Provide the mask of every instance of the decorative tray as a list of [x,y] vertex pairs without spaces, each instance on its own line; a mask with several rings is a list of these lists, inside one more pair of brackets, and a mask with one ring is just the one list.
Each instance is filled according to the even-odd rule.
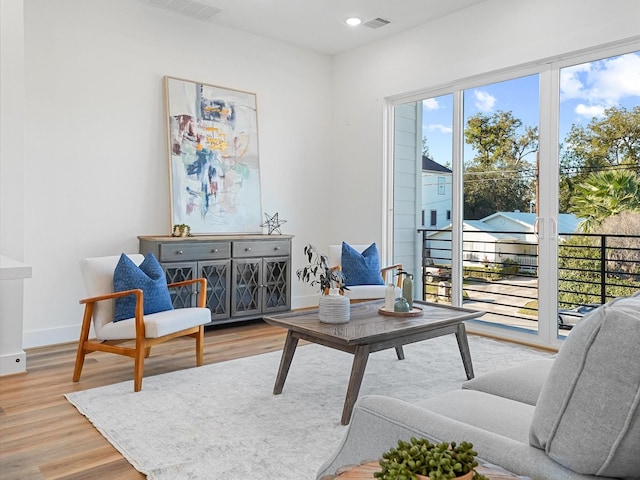
[[387,310],[383,307],[379,307],[378,313],[382,315],[400,317],[410,317],[421,316],[423,315],[423,311],[420,307],[414,306],[410,311],[406,312],[396,312],[392,310]]

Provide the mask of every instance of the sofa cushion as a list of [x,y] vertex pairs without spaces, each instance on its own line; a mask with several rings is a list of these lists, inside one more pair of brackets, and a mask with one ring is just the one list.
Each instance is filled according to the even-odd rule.
[[[154,313],[145,315],[144,321],[146,338],[158,338],[175,332],[181,330],[209,323],[211,320],[211,313],[208,308],[188,307]],[[103,327],[101,334],[101,340],[111,340],[132,339],[136,337],[136,330],[135,317],[116,322],[111,322]]]
[[[143,262],[138,267],[128,256],[123,253],[120,258],[113,274],[113,291],[116,292],[137,289],[143,289],[143,314],[151,314],[173,309],[164,271],[152,253],[147,254]],[[132,295],[116,298],[114,320],[115,322],[135,317],[136,296]]]
[[640,478],[640,297],[638,292],[635,296],[618,298],[591,312],[576,325],[560,350],[539,396],[530,431],[530,444],[545,450],[552,459],[572,470],[580,473],[625,478]]
[[554,361],[554,358],[542,358],[524,362],[515,366],[498,370],[485,374],[463,383],[462,388],[480,391],[531,405],[535,405],[542,388],[547,378]]
[[470,390],[454,390],[417,402],[415,405],[448,418],[524,443],[528,443],[528,433],[534,411],[534,406],[478,391]]
[[384,285],[384,281],[382,277],[378,251],[375,243],[373,243],[361,253],[345,242],[342,245],[341,262],[342,270],[345,276],[345,282],[346,286],[364,285]]
[[[387,285],[359,285],[357,286],[349,286],[347,291],[346,289],[343,294],[351,300],[364,300],[381,299],[385,297]],[[395,289],[395,298],[402,297],[402,290],[396,286]]]

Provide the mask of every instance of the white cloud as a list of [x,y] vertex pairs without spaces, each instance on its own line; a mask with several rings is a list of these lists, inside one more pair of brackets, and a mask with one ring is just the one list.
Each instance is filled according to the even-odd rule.
[[581,80],[581,75],[590,70],[591,64],[589,63],[563,68],[561,71],[560,80],[560,88],[561,100],[580,98],[585,98],[585,90],[583,82]]
[[443,134],[448,134],[452,132],[452,127],[450,127],[440,124],[430,124],[427,126],[427,130],[431,132],[436,131]]
[[474,103],[477,108],[481,111],[491,111],[496,103],[496,98],[487,92],[479,90],[474,90],[475,101]]
[[423,100],[423,107],[428,110],[436,110],[440,108],[440,106],[436,98],[430,98],[429,99]]
[[605,107],[600,105],[590,105],[590,106],[582,104],[578,104],[575,109],[575,113],[581,116],[587,117],[589,118],[602,116],[604,113]]
[[589,96],[592,101],[598,101],[608,106],[618,104],[621,98],[629,96],[640,96],[640,54],[628,54],[616,58],[605,60],[600,62],[596,62],[596,67],[589,73],[588,77],[590,85]]
[[601,115],[605,108],[621,104],[621,99],[632,96],[640,96],[640,54],[632,53],[625,55],[565,68],[561,72],[560,85],[561,101],[573,99],[585,101],[574,109],[580,115],[591,117]]

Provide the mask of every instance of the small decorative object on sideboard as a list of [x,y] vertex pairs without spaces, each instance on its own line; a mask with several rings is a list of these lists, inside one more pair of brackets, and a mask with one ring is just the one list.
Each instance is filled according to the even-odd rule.
[[268,228],[268,234],[271,235],[274,231],[281,235],[282,233],[280,229],[282,224],[286,223],[286,220],[279,219],[279,215],[277,212],[273,215],[269,215],[268,213],[265,213],[265,222],[260,225],[259,227]]
[[299,280],[308,283],[312,286],[319,285],[322,296],[319,301],[319,318],[321,322],[328,323],[347,323],[350,319],[350,302],[348,298],[343,295],[344,290],[348,288],[344,286],[345,276],[339,268],[331,268],[328,264],[328,256],[319,253],[313,245],[309,244],[304,247],[304,253],[308,261],[308,265],[300,269],[298,269],[296,273]]
[[375,472],[373,477],[383,480],[398,480],[402,479],[413,480],[447,480],[451,479],[466,480],[487,480],[485,476],[475,471],[478,464],[472,443],[462,441],[459,445],[454,442],[431,443],[428,439],[412,437],[410,442],[399,440],[398,446],[383,453],[379,463],[382,468],[380,472]]
[[191,230],[189,225],[185,224],[177,224],[173,226],[173,230],[172,235],[174,237],[188,237],[192,236],[190,232]]

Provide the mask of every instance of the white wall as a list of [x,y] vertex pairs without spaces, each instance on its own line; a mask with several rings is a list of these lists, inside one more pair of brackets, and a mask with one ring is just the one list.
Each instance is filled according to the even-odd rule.
[[[23,127],[25,98],[24,81],[24,47],[23,4],[22,0],[1,0],[0,5],[0,106],[0,194],[0,254],[16,260],[24,260],[24,246],[24,131]],[[26,369],[24,352],[22,348],[24,297],[24,280],[0,280],[0,374],[17,373],[22,372]]]
[[[1,0],[24,4],[26,115],[22,198],[16,185],[22,185],[21,156],[5,158],[5,135],[13,131],[2,123],[2,172],[17,171],[9,203],[2,196],[1,217],[14,220],[1,231],[3,247],[9,234],[24,239],[24,261],[33,266],[33,278],[25,283],[24,347],[76,340],[82,312],[77,300],[84,295],[77,263],[81,257],[137,250],[137,235],[169,232],[168,171],[165,148],[161,80],[164,74],[258,93],[263,210],[287,220],[282,232],[294,234],[294,270],[302,264],[302,247],[309,241],[321,247],[344,240],[356,243],[383,239],[382,225],[384,105],[386,97],[640,34],[636,20],[640,15],[640,3],[635,0],[541,0],[530,2],[491,0],[396,37],[332,58],[166,12],[130,0]],[[312,290],[293,281],[294,307],[309,303]],[[336,194],[334,205],[320,205],[322,191],[328,183]],[[9,82],[9,95],[20,94],[20,84]],[[7,90],[2,85],[3,121]],[[3,82],[7,64],[3,54]]]
[[25,95],[24,82],[24,28],[22,23],[23,11],[23,0],[9,0],[0,2],[0,174],[0,207],[2,208],[0,218],[0,253],[18,260],[24,260],[24,131],[23,127]]
[[[296,235],[293,244],[294,269],[301,266],[304,243],[329,244],[323,225],[327,225],[330,212],[317,207],[317,197],[312,186],[324,183],[330,172],[329,110],[331,62],[330,57],[214,25],[127,0],[25,0],[26,117],[25,179],[25,260],[33,266],[33,277],[25,287],[24,347],[77,340],[82,312],[77,301],[85,295],[77,264],[81,257],[138,251],[137,234],[170,234],[168,179],[162,84],[163,74],[257,93],[263,211],[287,220],[281,231]],[[306,304],[313,291],[294,281],[294,305]]]

